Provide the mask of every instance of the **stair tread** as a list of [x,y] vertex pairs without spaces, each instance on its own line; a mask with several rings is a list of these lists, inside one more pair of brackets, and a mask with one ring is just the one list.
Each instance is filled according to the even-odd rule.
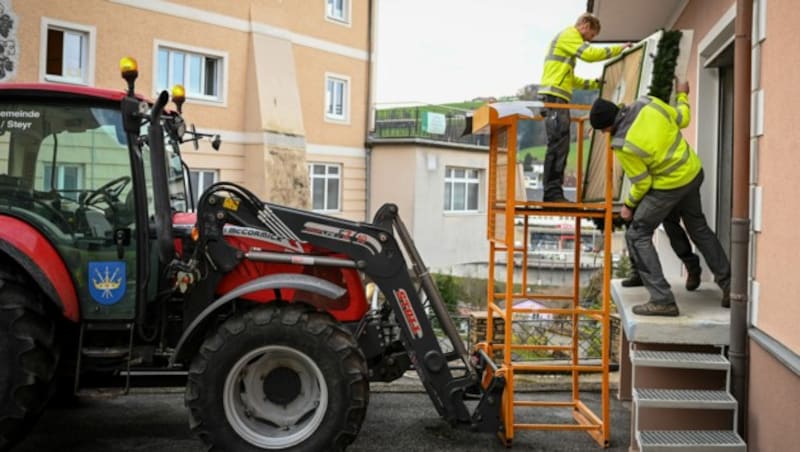
[[686,389],[665,389],[643,388],[638,388],[634,390],[640,398],[653,399],[677,399],[686,400],[709,401],[736,401],[731,394],[724,390],[708,390]]
[[647,407],[663,407],[709,409],[734,409],[737,405],[735,398],[726,391],[722,390],[669,389],[637,388],[634,391],[634,398],[640,406]]
[[638,438],[640,446],[644,447],[651,446],[674,446],[678,447],[691,446],[695,447],[700,446],[742,446],[745,444],[741,437],[734,431],[720,430],[651,430],[638,432]]
[[671,351],[633,350],[631,356],[631,360],[633,364],[639,366],[662,367],[688,368],[695,369],[726,370],[730,367],[729,361],[722,354],[710,353],[680,352]]

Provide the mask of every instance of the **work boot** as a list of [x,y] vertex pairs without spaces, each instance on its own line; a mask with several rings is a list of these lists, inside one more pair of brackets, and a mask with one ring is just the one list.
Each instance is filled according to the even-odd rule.
[[663,303],[656,303],[651,300],[646,303],[634,306],[632,310],[634,314],[645,316],[668,316],[672,317],[679,316],[679,310],[675,302],[665,304]]
[[624,287],[639,287],[643,286],[643,282],[641,278],[638,274],[634,274],[629,277],[623,280],[622,279],[621,285]]
[[572,203],[572,201],[566,198],[562,195],[557,195],[555,196],[544,196],[543,198],[543,202],[554,203]]
[[696,272],[691,272],[687,273],[686,281],[685,283],[685,287],[688,291],[692,291],[696,290],[699,286],[701,282],[701,270]]
[[723,295],[721,301],[721,306],[724,308],[730,308],[730,290],[723,290]]

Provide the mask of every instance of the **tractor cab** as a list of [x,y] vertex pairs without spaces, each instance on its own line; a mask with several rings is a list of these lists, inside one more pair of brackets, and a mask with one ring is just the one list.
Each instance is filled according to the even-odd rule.
[[[148,255],[169,257],[172,212],[188,210],[187,178],[179,147],[185,130],[179,111],[163,112],[165,98],[149,103],[134,95],[131,74],[128,92],[47,84],[0,84],[0,215],[19,220],[19,224],[37,231],[57,250],[67,268],[74,269],[72,280],[79,303],[79,311],[84,319],[131,319],[136,315],[137,294],[153,293],[155,287],[148,287],[149,275],[158,273],[157,262]],[[135,62],[123,58],[123,74],[135,72]],[[19,230],[18,238],[26,233]]]

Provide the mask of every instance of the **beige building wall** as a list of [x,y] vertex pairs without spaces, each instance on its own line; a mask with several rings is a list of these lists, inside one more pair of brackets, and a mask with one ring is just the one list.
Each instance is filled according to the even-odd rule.
[[[792,270],[798,263],[796,224],[800,224],[800,210],[791,207],[800,194],[800,188],[795,181],[800,169],[800,160],[795,145],[800,139],[796,124],[794,106],[800,96],[789,81],[800,78],[800,53],[786,50],[800,47],[800,39],[795,30],[799,15],[795,2],[788,0],[754,1],[752,69],[751,118],[751,184],[755,184],[751,200],[751,260],[750,321],[755,330],[772,339],[769,350],[760,341],[749,340],[748,416],[747,435],[749,450],[789,450],[797,446],[796,423],[800,410],[795,402],[800,396],[800,376],[797,372],[800,338],[795,330],[800,308],[796,300],[800,285]],[[675,27],[695,29],[695,47],[689,70],[696,78],[693,105],[704,103],[690,133],[699,143],[713,143],[702,135],[714,132],[713,112],[718,101],[716,93],[702,90],[711,80],[702,65],[704,54],[698,43],[713,47],[713,40],[733,39],[732,22],[735,18],[735,1],[709,1],[693,0],[686,6]],[[706,170],[706,190],[716,190],[716,183]]]
[[[735,4],[735,0],[702,0],[700,1],[689,1],[672,28],[679,29],[693,30],[693,39],[687,71],[690,84],[690,102],[693,108],[693,119],[689,126],[682,132],[687,141],[695,146],[697,142],[697,129],[696,110],[699,106],[698,100],[711,93],[704,93],[698,90],[698,73],[701,69],[698,65],[699,45],[726,11]],[[704,161],[704,165],[708,166],[709,162]],[[706,178],[707,184],[709,179],[707,173]]]
[[370,177],[370,214],[371,218],[384,203],[392,203],[397,205],[400,216],[416,241],[416,234],[412,229],[415,218],[414,202],[416,189],[415,183],[416,155],[416,146],[411,144],[405,145],[375,145],[371,152]]
[[750,346],[750,375],[748,385],[748,451],[788,451],[797,449],[800,436],[797,427],[797,420],[800,413],[797,402],[800,398],[800,376],[790,370],[782,363],[775,359],[774,355],[766,351],[756,343],[751,341]]
[[[427,266],[434,271],[446,272],[462,264],[488,261],[488,243],[486,239],[486,204],[488,157],[488,151],[410,144],[377,144],[373,147],[371,161],[371,210],[372,214],[385,203],[390,202],[398,205],[400,217],[406,225]],[[447,167],[477,169],[480,173],[478,212],[444,212],[445,172]]]
[[[800,99],[800,95],[790,81],[800,78],[800,53],[786,49],[800,49],[800,37],[795,30],[799,15],[796,2],[781,0],[770,0],[767,5],[766,38],[761,44],[761,66],[758,74],[763,100],[763,134],[757,140],[758,155],[756,173],[762,200],[756,211],[761,217],[759,232],[755,234],[755,261],[754,276],[759,285],[758,303],[754,307],[754,323],[758,328],[796,353],[800,355],[800,336],[797,332],[797,322],[800,317],[800,304],[796,301],[800,288],[800,282],[789,269],[797,268],[800,257],[797,253],[797,226],[800,222],[800,211],[795,207],[800,196],[800,187],[796,182],[800,169],[800,156],[797,151],[797,144],[800,140],[800,131],[797,126],[795,106]],[[758,103],[754,101],[754,107],[759,110]]]
[[[201,131],[221,134],[223,145],[217,153],[204,141],[199,152],[188,150],[183,154],[191,168],[216,171],[220,179],[244,184],[265,200],[302,207],[310,206],[308,171],[309,148],[332,147],[340,151],[325,153],[326,161],[343,165],[341,211],[332,214],[360,221],[366,215],[365,168],[366,119],[369,88],[369,31],[371,27],[369,0],[349,1],[350,23],[342,23],[326,18],[325,0],[262,0],[223,2],[212,0],[183,0],[165,1],[143,0],[28,0],[11,2],[17,21],[19,67],[13,82],[44,81],[42,46],[43,21],[51,21],[90,32],[90,85],[108,88],[125,88],[118,71],[119,58],[132,55],[139,62],[138,92],[155,98],[156,61],[159,44],[221,57],[225,61],[220,102],[188,99],[184,107],[185,117]],[[325,118],[326,74],[348,80],[348,111],[345,121],[332,121]]]

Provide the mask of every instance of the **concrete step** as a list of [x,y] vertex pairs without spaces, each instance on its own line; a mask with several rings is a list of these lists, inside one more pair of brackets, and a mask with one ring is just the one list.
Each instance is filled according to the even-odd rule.
[[678,389],[646,389],[638,388],[634,390],[633,397],[638,407],[663,408],[702,409],[727,410],[733,410],[737,407],[737,403],[734,397],[726,391],[720,390],[700,390]]
[[732,431],[708,430],[680,430],[678,431],[641,431],[635,433],[642,452],[669,452],[680,451],[693,452],[728,451],[747,452],[746,444],[736,432]]
[[730,366],[729,362],[722,354],[708,353],[680,352],[670,351],[637,350],[632,350],[630,357],[633,366],[671,368],[695,369],[718,370],[727,371]]

